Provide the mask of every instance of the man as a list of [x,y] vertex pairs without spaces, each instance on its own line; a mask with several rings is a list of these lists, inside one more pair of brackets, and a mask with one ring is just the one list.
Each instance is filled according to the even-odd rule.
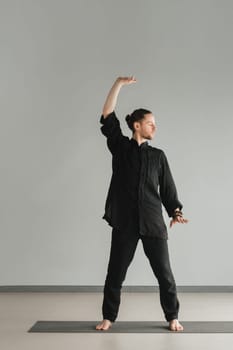
[[155,276],[159,282],[160,296],[160,302],[166,319],[169,323],[169,329],[173,331],[181,331],[184,327],[178,322],[179,301],[177,297],[176,285],[170,265],[167,241],[168,237],[167,230],[162,213],[162,204],[164,205],[171,220],[170,227],[176,223],[185,223],[189,221],[183,218],[181,210],[183,206],[178,199],[176,188],[166,156],[163,150],[150,146],[147,140],[152,140],[156,130],[155,118],[150,110],[140,108],[125,117],[126,121],[133,134],[131,139],[122,134],[119,121],[115,113],[115,108],[119,92],[122,86],[136,83],[136,79],[132,77],[118,77],[114,83],[106,99],[100,121],[103,125],[100,129],[107,139],[107,145],[112,155],[112,166],[113,172],[105,206],[104,218],[112,228],[112,235],[111,248],[107,274],[104,289],[104,296],[102,308],[103,321],[96,326],[96,330],[107,330],[117,318],[119,308],[122,283],[125,279],[127,270],[133,258],[139,238],[142,240],[144,251],[149,261]]

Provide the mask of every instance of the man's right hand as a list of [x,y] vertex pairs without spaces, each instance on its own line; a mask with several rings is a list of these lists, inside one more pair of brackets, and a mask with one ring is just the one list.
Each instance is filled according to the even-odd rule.
[[116,81],[122,85],[128,85],[134,83],[136,83],[137,80],[135,80],[137,79],[133,76],[129,77],[118,77]]

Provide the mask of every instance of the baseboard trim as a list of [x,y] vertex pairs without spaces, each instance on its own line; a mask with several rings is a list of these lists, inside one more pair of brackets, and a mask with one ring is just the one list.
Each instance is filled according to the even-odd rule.
[[[90,293],[103,292],[103,286],[85,285],[87,286],[59,285],[9,285],[7,286],[0,286],[0,293],[13,292],[37,292],[41,293],[46,292],[61,293],[68,292],[66,293],[78,292],[83,293],[85,292]],[[222,286],[206,285],[201,285],[197,286],[177,286],[177,292],[188,293],[233,293],[233,286],[228,286],[230,285],[225,286],[221,285]],[[155,286],[139,285],[141,286],[135,285],[129,286],[125,285],[127,286],[122,286],[122,292],[159,292],[159,287]]]

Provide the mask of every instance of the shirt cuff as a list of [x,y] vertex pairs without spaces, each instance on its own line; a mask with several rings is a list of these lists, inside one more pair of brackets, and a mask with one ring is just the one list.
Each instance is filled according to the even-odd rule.
[[174,200],[170,205],[170,207],[168,211],[169,218],[170,216],[171,218],[174,214],[175,209],[178,208],[181,210],[182,210],[183,206],[181,202],[178,200]]
[[103,124],[109,123],[107,122],[110,121],[114,118],[116,118],[116,115],[114,111],[110,113],[109,113],[107,117],[106,115],[105,119],[103,115],[101,115],[100,119],[100,123]]

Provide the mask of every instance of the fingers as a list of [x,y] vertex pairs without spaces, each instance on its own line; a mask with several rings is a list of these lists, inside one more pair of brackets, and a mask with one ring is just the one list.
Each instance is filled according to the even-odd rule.
[[129,78],[133,81],[136,81],[136,78],[133,76],[132,76]]
[[132,80],[136,80],[135,76],[130,76],[126,77],[121,77],[121,79]]
[[170,229],[175,223],[179,222],[177,223],[183,223],[181,224],[186,223],[190,221],[180,216],[176,216],[178,217],[172,219],[170,222]]
[[118,79],[124,83],[125,84],[135,83],[137,80],[135,77],[136,76],[130,76],[128,77],[119,77]]
[[129,83],[136,82],[136,78],[133,76],[129,77],[125,77],[126,84],[127,83]]
[[188,220],[180,216],[177,216],[176,219],[177,222],[182,223],[186,223],[190,220]]

